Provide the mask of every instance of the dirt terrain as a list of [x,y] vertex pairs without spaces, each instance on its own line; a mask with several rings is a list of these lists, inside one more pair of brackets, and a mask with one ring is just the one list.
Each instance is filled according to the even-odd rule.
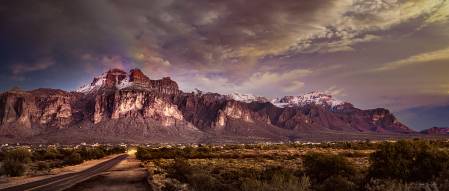
[[65,191],[101,191],[105,190],[112,191],[121,191],[125,190],[142,191],[152,190],[147,180],[149,174],[148,170],[140,165],[140,160],[136,159],[135,155],[130,155],[129,157],[107,172],[93,177],[87,180],[78,183],[71,187],[64,190]]

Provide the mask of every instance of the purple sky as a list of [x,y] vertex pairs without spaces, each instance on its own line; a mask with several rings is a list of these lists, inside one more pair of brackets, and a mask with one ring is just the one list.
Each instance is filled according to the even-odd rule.
[[8,91],[17,86],[23,90],[31,90],[42,87],[74,91],[109,69],[117,67],[127,71],[133,68],[139,68],[153,80],[169,76],[178,83],[181,90],[189,92],[196,88],[201,90],[226,94],[234,92],[255,94],[270,97],[280,97],[286,95],[298,95],[316,90],[331,94],[334,98],[352,103],[358,108],[365,109],[382,107],[395,111],[413,107],[432,105],[449,105],[449,1],[439,0],[420,0],[406,1],[384,0],[350,0],[234,1],[146,1],[62,1],[0,1],[0,92]]

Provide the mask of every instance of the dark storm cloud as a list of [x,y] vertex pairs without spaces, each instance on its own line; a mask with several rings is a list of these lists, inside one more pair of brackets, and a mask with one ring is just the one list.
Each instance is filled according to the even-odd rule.
[[[449,40],[447,24],[448,2],[440,0],[430,2],[423,0],[403,1],[389,0],[385,1],[373,0],[259,1],[90,1],[0,1],[0,61],[4,67],[1,75],[16,82],[25,82],[38,72],[70,70],[74,77],[83,79],[72,83],[69,90],[90,82],[94,77],[113,67],[125,69],[140,68],[153,79],[169,75],[176,80],[182,90],[189,91],[196,87],[209,91],[224,93],[236,92],[260,94],[271,97],[292,94],[306,93],[313,90],[321,90],[343,99],[359,100],[361,107],[373,107],[366,102],[354,97],[364,93],[363,97],[369,97],[383,103],[379,96],[391,93],[394,87],[388,88],[388,92],[383,92],[381,84],[376,86],[369,77],[380,77],[375,71],[386,71],[394,77],[388,79],[394,81],[395,87],[408,87],[401,79],[412,73],[401,73],[397,71],[405,66],[418,68],[434,55],[444,55]],[[443,92],[442,85],[425,84],[430,92]],[[365,84],[371,84],[373,91],[365,89]],[[406,95],[390,95],[398,97],[406,97]],[[449,59],[443,56],[438,61]],[[440,71],[445,65],[438,65]],[[406,92],[412,92],[410,87]]]

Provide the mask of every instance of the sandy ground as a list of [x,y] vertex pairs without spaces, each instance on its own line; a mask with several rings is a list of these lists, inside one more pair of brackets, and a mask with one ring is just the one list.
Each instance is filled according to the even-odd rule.
[[59,168],[53,169],[49,172],[41,172],[29,174],[25,176],[20,177],[2,178],[0,180],[0,189],[1,189],[22,184],[39,180],[55,176],[57,176],[69,173],[78,172],[93,166],[104,161],[111,159],[119,155],[121,154],[118,154],[118,155],[114,155],[108,156],[102,159],[86,161],[83,163],[78,165],[72,166],[68,166],[63,168]]
[[64,190],[65,191],[122,191],[126,190],[133,191],[150,191],[152,190],[147,180],[148,176],[150,175],[147,169],[140,166],[140,160],[136,159],[135,155],[131,155],[126,159],[124,160],[112,169],[107,172],[101,174],[90,178],[84,181],[78,183],[71,187]]

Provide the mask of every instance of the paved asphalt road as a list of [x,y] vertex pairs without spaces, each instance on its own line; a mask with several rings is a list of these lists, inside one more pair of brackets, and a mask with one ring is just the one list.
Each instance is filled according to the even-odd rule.
[[3,189],[0,189],[2,191],[32,191],[30,190],[37,191],[57,191],[61,189],[74,184],[78,182],[88,178],[92,176],[108,170],[115,166],[127,157],[129,155],[124,154],[107,161],[98,164],[94,166],[79,172],[66,174],[37,181],[24,184],[16,186]]

